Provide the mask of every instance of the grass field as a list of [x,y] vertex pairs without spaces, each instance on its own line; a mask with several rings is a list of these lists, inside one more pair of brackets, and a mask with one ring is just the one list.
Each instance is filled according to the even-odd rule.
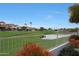
[[[67,38],[63,38],[54,40],[43,40],[39,37],[42,35],[47,34],[57,34],[55,32],[51,31],[45,31],[39,32],[41,31],[31,32],[23,32],[25,31],[21,32],[16,32],[18,31],[14,32],[0,32],[0,37],[5,37],[6,38],[8,39],[0,39],[0,55],[15,55],[16,53],[16,52],[20,51],[20,47],[21,49],[25,44],[30,43],[35,43],[39,45],[44,48],[49,49],[59,45],[67,41]],[[13,36],[20,36],[20,37],[10,38],[8,38],[6,37],[12,37]],[[25,37],[21,37],[22,36],[26,36]],[[34,36],[35,34],[36,36]],[[39,36],[37,36],[37,35],[38,35]],[[29,36],[31,37],[28,37]]]
[[[4,32],[0,32],[0,37],[9,37],[14,36],[25,35],[30,36],[28,35],[32,36],[30,35],[36,35],[49,34],[56,34],[58,32],[52,31],[36,31],[32,32],[22,31],[8,31]],[[63,32],[59,32],[59,34],[63,34]]]

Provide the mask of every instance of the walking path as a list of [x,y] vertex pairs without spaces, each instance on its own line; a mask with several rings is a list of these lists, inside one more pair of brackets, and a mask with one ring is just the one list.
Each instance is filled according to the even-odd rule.
[[52,35],[45,35],[45,37],[41,39],[49,40],[58,39],[59,38],[68,37],[72,35],[73,34],[57,34],[59,35],[55,34],[50,34]]

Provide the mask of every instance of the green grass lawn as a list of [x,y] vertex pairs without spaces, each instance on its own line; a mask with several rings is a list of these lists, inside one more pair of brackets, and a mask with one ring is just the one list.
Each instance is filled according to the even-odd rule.
[[[26,35],[28,36],[31,35],[29,36],[33,35],[37,35],[50,34],[57,34],[57,32],[53,31],[35,31],[31,32],[23,31],[3,31],[5,32],[0,32],[0,37],[9,37],[13,36]],[[58,32],[59,34],[63,34],[63,32]]]
[[[20,51],[21,48],[26,44],[28,43],[35,43],[44,48],[49,49],[55,47],[67,41],[67,38],[56,39],[56,40],[42,40],[42,39],[40,39],[40,36],[44,34],[55,34],[55,32],[52,32],[52,31],[43,31],[43,32],[41,32],[39,31],[39,32],[2,32],[0,34],[1,37],[6,37],[6,38],[11,36],[16,36],[17,35],[18,36],[18,35],[26,35],[26,36],[31,36],[31,37],[16,37],[16,38],[8,38],[8,39],[2,39],[2,40],[0,40],[0,55],[15,55],[16,53],[17,52]],[[39,36],[32,36],[32,35],[39,35]],[[3,34],[3,33],[6,33],[6,34]],[[14,33],[16,34],[16,35],[14,35]],[[1,54],[1,53],[4,53],[4,54]],[[9,34],[8,34],[9,33]],[[2,34],[2,35],[1,34]],[[7,53],[7,54],[6,54]]]
[[29,36],[30,35],[34,35],[47,34],[55,34],[57,32],[53,31],[35,31],[31,32],[23,31],[3,31],[5,32],[0,32],[0,37],[9,37],[14,36],[25,35]]

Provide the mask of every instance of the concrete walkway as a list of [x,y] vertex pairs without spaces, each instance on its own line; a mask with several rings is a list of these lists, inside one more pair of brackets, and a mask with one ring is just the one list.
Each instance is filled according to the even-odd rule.
[[52,35],[45,35],[45,37],[41,38],[47,40],[51,40],[60,38],[67,37],[71,36],[73,34],[57,34],[59,35],[55,34],[50,34]]

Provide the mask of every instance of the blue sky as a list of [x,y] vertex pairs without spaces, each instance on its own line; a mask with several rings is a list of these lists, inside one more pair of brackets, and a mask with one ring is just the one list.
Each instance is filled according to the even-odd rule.
[[73,5],[71,4],[64,3],[62,4],[63,3],[55,4],[57,3],[53,3],[49,4],[51,3],[47,4],[46,3],[44,4],[32,4],[34,3],[30,4],[26,3],[27,4],[0,4],[0,21],[5,21],[7,23],[11,23],[19,25],[24,25],[25,21],[28,25],[30,21],[31,23],[32,21],[32,26],[35,27],[40,28],[38,27],[43,27],[47,28],[51,27],[52,28],[65,28],[63,27],[68,28],[78,27],[79,25],[69,23],[69,19],[68,21],[69,17],[68,10],[69,6]]

